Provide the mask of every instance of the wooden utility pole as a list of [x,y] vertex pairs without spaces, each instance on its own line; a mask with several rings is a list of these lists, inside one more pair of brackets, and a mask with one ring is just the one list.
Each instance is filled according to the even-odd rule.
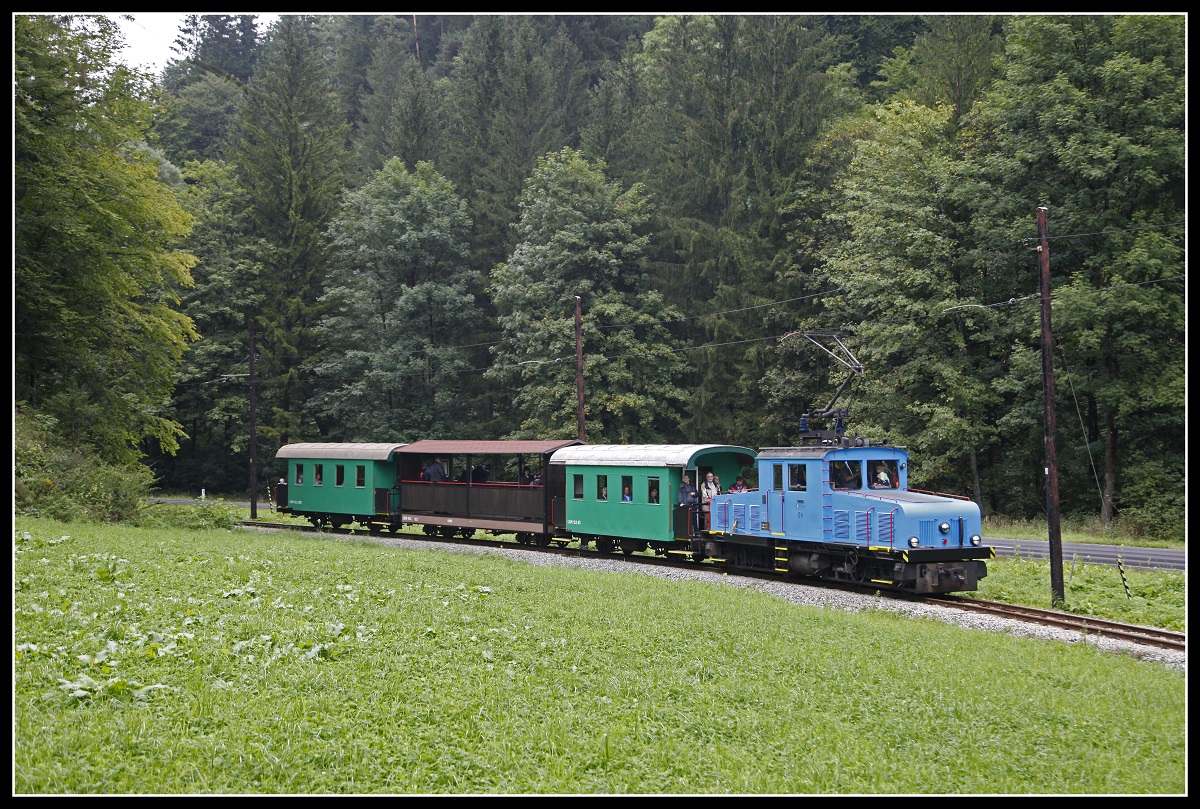
[[257,483],[256,460],[256,399],[255,354],[254,315],[250,314],[247,318],[249,337],[249,475],[250,519],[257,519]]
[[1059,505],[1058,471],[1056,453],[1056,423],[1053,348],[1051,332],[1051,292],[1048,235],[1048,208],[1038,207],[1037,212],[1039,266],[1041,282],[1040,288],[1041,306],[1041,341],[1044,393],[1045,420],[1046,496],[1049,537],[1049,552],[1051,568],[1052,605],[1056,607],[1065,602]]
[[583,360],[582,341],[581,296],[575,296],[575,318],[577,373],[577,405],[578,439],[582,443],[585,439],[584,416]]

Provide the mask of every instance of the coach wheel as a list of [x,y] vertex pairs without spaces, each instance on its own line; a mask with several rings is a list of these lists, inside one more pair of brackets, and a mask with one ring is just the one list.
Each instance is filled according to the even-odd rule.
[[627,556],[647,549],[647,543],[643,541],[631,540],[622,540],[620,545],[622,553]]
[[314,528],[320,529],[322,525],[322,519],[316,516],[312,516],[308,518],[310,523],[312,524]]
[[536,537],[536,544],[540,547],[548,547],[551,542],[551,538],[549,534],[537,534]]
[[457,529],[452,526],[443,526],[440,530],[440,535],[445,538],[452,538],[455,536]]
[[561,549],[565,549],[568,545],[568,541],[559,540],[554,542],[555,546]]
[[596,541],[597,550],[601,553],[612,553],[614,549],[613,539],[605,537],[606,538],[598,538]]
[[464,539],[469,539],[475,536],[476,530],[472,528],[464,528],[460,530],[459,535]]

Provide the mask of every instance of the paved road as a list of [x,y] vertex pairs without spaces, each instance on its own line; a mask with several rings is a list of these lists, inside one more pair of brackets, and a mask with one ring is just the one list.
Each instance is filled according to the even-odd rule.
[[[1186,550],[1077,543],[1062,543],[1062,563],[1067,567],[1074,561],[1082,563],[1116,565],[1118,557],[1124,567],[1185,571],[1186,567]],[[1018,556],[1037,559],[1049,559],[1049,541],[1041,541],[988,537],[986,542],[996,548],[998,557],[1009,557]],[[219,502],[214,500],[174,500],[156,499],[151,502],[190,505]],[[257,504],[258,519],[266,519],[275,512],[270,503],[261,502]],[[228,505],[249,509],[250,502],[221,501]]]
[[[1186,551],[1181,549],[1148,548],[1131,546],[1101,545],[1084,543],[1062,543],[1062,562],[1065,568],[1075,561],[1083,563],[1116,565],[1119,558],[1122,565],[1129,568],[1143,568],[1186,571]],[[987,537],[986,542],[996,548],[997,556],[1004,557],[1020,556],[1026,558],[1049,559],[1049,541],[1021,540]]]

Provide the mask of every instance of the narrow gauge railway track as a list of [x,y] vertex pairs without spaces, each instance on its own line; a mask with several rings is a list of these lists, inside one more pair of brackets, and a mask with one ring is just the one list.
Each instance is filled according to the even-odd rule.
[[[736,576],[769,581],[802,583],[806,586],[871,594],[907,601],[925,603],[1044,626],[1075,631],[1092,636],[1176,651],[1186,651],[1186,634],[1172,631],[1119,623],[1097,618],[954,595],[916,596],[880,592],[877,587],[863,586],[859,587],[814,579],[797,580],[786,575],[765,571],[737,570]],[[565,556],[627,561],[638,565],[727,572],[722,566],[701,564],[691,561],[691,554],[682,552],[678,555],[665,557],[615,552],[584,551],[560,541],[544,546],[492,539],[449,537],[403,532],[390,533],[360,528],[324,529],[319,532],[338,535],[404,539],[505,550],[518,550]],[[308,525],[247,520],[243,526],[318,533],[318,529]]]
[[1160,629],[1119,623],[1094,617],[1008,604],[961,596],[943,595],[922,597],[925,602],[949,605],[959,609],[1052,627],[1074,630],[1085,634],[1178,651],[1186,651],[1186,634]]

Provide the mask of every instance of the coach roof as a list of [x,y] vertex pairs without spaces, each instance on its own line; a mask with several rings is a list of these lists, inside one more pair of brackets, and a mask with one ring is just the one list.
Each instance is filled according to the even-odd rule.
[[276,458],[302,458],[376,460],[388,460],[394,452],[406,446],[405,444],[385,443],[296,443],[283,446],[276,452]]
[[455,455],[520,455],[545,454],[564,447],[579,443],[578,439],[542,440],[437,440],[432,439],[418,441],[408,445],[403,449],[404,454],[419,454],[433,457]]
[[745,456],[747,460],[753,460],[756,454],[753,449],[738,446],[705,444],[651,444],[645,445],[583,445],[559,449],[551,458],[550,464],[561,464],[595,466],[623,466],[692,467],[701,456],[725,452]]

